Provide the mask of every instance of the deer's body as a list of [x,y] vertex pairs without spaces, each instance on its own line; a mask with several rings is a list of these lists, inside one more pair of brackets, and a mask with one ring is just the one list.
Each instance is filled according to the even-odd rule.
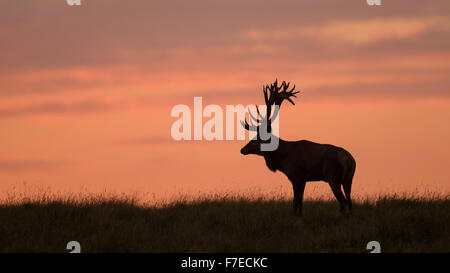
[[[250,141],[241,151],[242,154],[256,154],[264,157],[267,167],[273,171],[280,171],[286,175],[293,185],[294,195],[294,199],[293,204],[295,212],[301,214],[304,188],[307,182],[316,181],[323,181],[328,182],[336,198],[340,204],[341,210],[345,210],[346,203],[351,211],[351,196],[350,198],[352,180],[355,171],[356,163],[351,154],[344,149],[330,144],[321,144],[305,140],[295,141],[285,141],[280,138],[278,148],[273,151],[262,151],[256,147],[258,143]],[[345,196],[342,194],[341,187],[343,187]]]
[[[350,212],[352,207],[351,196],[351,186],[356,166],[356,162],[350,153],[344,149],[330,144],[320,144],[305,140],[295,141],[286,141],[279,139],[277,149],[270,151],[264,151],[261,145],[268,142],[260,137],[260,125],[266,125],[261,128],[267,127],[267,132],[263,132],[264,134],[269,133],[271,138],[275,137],[271,132],[271,126],[272,120],[276,118],[279,108],[285,99],[294,104],[291,98],[295,96],[298,92],[294,92],[295,86],[289,90],[289,83],[283,82],[279,87],[277,80],[270,85],[263,86],[263,90],[267,111],[265,116],[261,115],[258,108],[256,106],[258,117],[253,116],[249,111],[250,119],[250,125],[246,120],[240,123],[248,130],[257,132],[257,136],[241,149],[241,153],[245,155],[252,154],[263,156],[266,162],[267,167],[274,172],[278,170],[284,173],[292,183],[293,187],[294,197],[293,202],[294,212],[301,215],[303,195],[306,182],[315,181],[323,181],[328,182],[334,194],[340,205],[341,212],[344,212],[347,206]],[[272,112],[273,104],[276,106],[273,114]],[[344,189],[345,197],[342,192],[341,187]],[[252,121],[257,122],[256,126]]]

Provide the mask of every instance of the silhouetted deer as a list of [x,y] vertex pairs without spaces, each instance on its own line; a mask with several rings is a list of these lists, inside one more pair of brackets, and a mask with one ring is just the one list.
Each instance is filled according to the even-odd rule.
[[[266,137],[261,138],[259,127],[263,125],[266,126],[268,134],[272,137],[276,137],[271,134],[271,123],[276,117],[280,106],[285,99],[294,104],[290,97],[294,97],[299,92],[294,92],[295,86],[288,91],[290,83],[283,82],[279,87],[277,81],[270,85],[263,86],[263,90],[266,107],[266,115],[262,116],[257,106],[257,118],[252,115],[249,110],[250,124],[246,120],[241,122],[245,129],[257,132],[257,136],[241,149],[242,155],[253,154],[263,156],[269,169],[275,172],[278,170],[284,173],[292,183],[294,195],[293,204],[295,214],[302,215],[302,205],[304,190],[306,182],[315,181],[324,181],[329,183],[333,193],[340,205],[341,212],[344,212],[347,205],[350,213],[352,208],[351,195],[351,187],[356,165],[355,160],[349,152],[342,148],[327,144],[320,144],[305,140],[295,141],[286,141],[279,139],[278,148],[272,151],[262,151],[261,144],[269,142]],[[341,190],[341,184],[344,190],[345,198]],[[271,113],[273,105],[275,105],[274,113]],[[256,126],[252,121],[256,121]]]

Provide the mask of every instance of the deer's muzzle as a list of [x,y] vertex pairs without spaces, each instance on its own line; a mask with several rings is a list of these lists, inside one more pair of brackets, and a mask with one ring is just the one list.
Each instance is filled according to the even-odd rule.
[[245,148],[247,147],[243,147],[240,151],[240,153],[244,155],[248,155],[249,154],[248,149]]

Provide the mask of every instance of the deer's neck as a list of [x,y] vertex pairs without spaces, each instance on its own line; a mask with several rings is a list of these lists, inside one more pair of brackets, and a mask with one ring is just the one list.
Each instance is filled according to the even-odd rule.
[[285,141],[279,139],[279,144],[277,149],[273,151],[268,151],[263,153],[263,156],[266,162],[267,167],[272,171],[274,172],[278,170],[284,172],[283,163],[287,155],[286,152],[285,145]]

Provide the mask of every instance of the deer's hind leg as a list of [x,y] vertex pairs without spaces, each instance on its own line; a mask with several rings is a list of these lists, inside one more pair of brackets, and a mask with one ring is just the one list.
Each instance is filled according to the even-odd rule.
[[330,181],[329,184],[335,197],[339,203],[340,205],[340,209],[341,213],[345,213],[345,210],[347,202],[341,190],[341,184],[335,181]]

